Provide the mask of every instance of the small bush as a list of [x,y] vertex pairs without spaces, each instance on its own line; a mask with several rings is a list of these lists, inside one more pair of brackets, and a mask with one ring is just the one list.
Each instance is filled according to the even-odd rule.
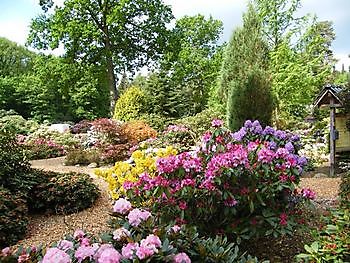
[[0,118],[0,129],[3,130],[7,130],[17,134],[29,135],[28,134],[33,132],[37,129],[39,128],[39,124],[34,121],[30,120],[28,120],[28,121],[21,116],[19,115],[7,115]]
[[92,127],[93,131],[97,133],[103,143],[120,144],[126,143],[127,142],[127,138],[124,133],[121,127],[121,124],[119,123],[115,120],[104,118],[100,119],[98,119],[92,122]]
[[27,216],[27,207],[25,199],[24,199],[18,195],[14,194],[5,188],[0,186],[0,248],[13,244],[17,241],[24,237],[25,232],[28,221]]
[[83,120],[79,122],[72,126],[70,130],[74,134],[87,133],[85,132],[89,131],[92,126],[92,122],[87,120]]
[[19,192],[26,195],[33,185],[33,179],[30,172],[30,164],[26,159],[22,147],[18,145],[16,140],[14,134],[3,131],[0,131],[0,168],[0,179],[1,185],[9,190],[14,193]]
[[341,205],[343,205],[345,207],[350,207],[350,171],[349,171],[342,176],[340,187],[340,197]]
[[130,87],[123,93],[117,101],[115,106],[115,110],[113,118],[119,120],[126,121],[138,119],[141,115],[141,114],[145,113],[146,98],[144,93],[143,90],[138,87]]
[[331,211],[330,215],[323,218],[323,227],[317,230],[313,231],[313,236],[315,240],[311,245],[306,245],[304,246],[306,253],[301,254],[297,255],[298,262],[350,262],[350,239],[349,235],[350,231],[350,211],[348,208],[335,211]]
[[128,139],[129,142],[136,143],[143,141],[149,138],[152,138],[157,136],[157,132],[153,129],[146,123],[143,121],[137,120],[139,121],[130,121],[123,124],[122,127],[124,133]]
[[213,119],[221,119],[225,117],[222,114],[211,109],[207,109],[193,116],[188,117],[180,119],[175,122],[176,124],[183,125],[190,129],[196,136],[197,139],[201,137],[201,136],[205,131],[209,130],[211,126],[210,124]]
[[163,131],[165,127],[167,127],[170,123],[174,121],[174,119],[160,115],[161,114],[156,114],[150,113],[152,114],[142,114],[138,119],[144,121],[154,129],[158,131]]
[[94,148],[93,149],[89,149],[77,148],[79,149],[74,149],[68,152],[65,159],[65,164],[68,165],[74,165],[78,164],[83,165],[87,165],[91,163],[95,163],[99,164],[101,161],[100,155],[100,151],[99,150]]
[[77,173],[64,173],[64,174],[49,172],[44,172],[36,170],[37,175],[43,177],[43,181],[47,180],[47,181],[38,185],[31,193],[31,197],[30,208],[37,211],[47,211],[60,214],[61,213],[67,214],[76,212],[92,206],[94,202],[99,196],[99,191],[97,186],[93,182],[89,175]]

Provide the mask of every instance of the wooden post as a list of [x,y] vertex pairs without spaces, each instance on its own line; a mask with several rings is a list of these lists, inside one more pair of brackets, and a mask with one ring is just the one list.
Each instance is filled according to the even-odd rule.
[[330,177],[334,177],[335,173],[335,108],[333,95],[330,99]]

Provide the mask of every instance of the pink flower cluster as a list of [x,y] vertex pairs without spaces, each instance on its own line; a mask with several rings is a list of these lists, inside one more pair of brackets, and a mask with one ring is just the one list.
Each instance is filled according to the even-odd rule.
[[140,244],[136,243],[129,243],[122,248],[122,254],[123,258],[128,259],[133,259],[135,254],[138,258],[138,259],[142,260],[149,257],[158,252],[158,248],[160,248],[162,243],[158,236],[152,234],[145,237],[147,238],[140,240]]
[[158,173],[161,174],[167,173],[168,174],[172,173],[176,171],[180,168],[184,169],[186,173],[194,172],[198,172],[197,173],[202,171],[202,165],[201,158],[197,157],[196,155],[189,152],[185,152],[174,156],[170,156],[163,158],[158,158],[156,162],[157,168]]
[[130,225],[134,226],[138,226],[141,222],[145,221],[149,218],[151,217],[151,213],[147,211],[140,209],[136,208],[132,210],[131,210],[128,215],[127,217],[129,221]]
[[312,199],[311,200],[315,199],[316,195],[316,193],[310,189],[308,188],[306,189],[302,189],[301,192],[302,196],[308,199]]
[[191,261],[187,254],[185,253],[179,253],[173,257],[175,258],[173,259],[174,263],[191,263]]
[[120,213],[118,214],[123,214],[123,215],[130,211],[132,208],[131,203],[125,199],[121,198],[115,202],[115,203],[113,207],[113,212]]
[[189,130],[188,128],[183,125],[169,125],[165,131],[162,133],[166,134],[172,132],[188,132]]

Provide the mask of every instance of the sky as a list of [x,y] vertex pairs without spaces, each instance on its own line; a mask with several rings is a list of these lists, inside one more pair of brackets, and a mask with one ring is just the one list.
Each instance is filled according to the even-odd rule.
[[[315,14],[320,21],[327,20],[333,21],[336,37],[332,47],[336,57],[339,61],[336,67],[340,69],[343,63],[347,70],[350,66],[350,60],[349,56],[350,52],[350,0],[302,0],[302,7],[298,12],[298,17],[308,13]],[[242,14],[246,8],[247,0],[163,0],[166,4],[171,5],[175,17],[179,18],[185,15],[195,15],[199,13],[222,21],[224,25],[224,30],[220,41],[228,41],[235,27],[242,25]],[[42,13],[39,4],[39,0],[0,0],[0,36],[5,37],[24,46],[29,30],[30,20]],[[64,0],[54,0],[56,4],[61,5]],[[53,54],[59,54],[62,50],[55,50]]]

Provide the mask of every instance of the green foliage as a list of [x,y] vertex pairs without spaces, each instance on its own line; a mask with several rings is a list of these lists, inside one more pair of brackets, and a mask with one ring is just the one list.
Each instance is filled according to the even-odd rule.
[[130,87],[123,93],[117,101],[115,106],[115,110],[113,118],[119,120],[126,121],[138,119],[139,116],[145,112],[146,97],[145,94],[141,88],[137,87]]
[[209,130],[211,127],[211,121],[214,119],[223,119],[224,115],[214,110],[209,108],[210,109],[206,109],[199,113],[193,116],[186,117],[175,121],[176,124],[183,125],[190,129],[194,134],[196,139],[198,139],[203,135],[205,131]]
[[35,53],[22,46],[3,37],[0,37],[0,77],[12,76],[16,76],[21,75],[27,73],[31,70],[33,59],[36,55]]
[[304,246],[306,253],[304,253],[297,255],[298,262],[333,262],[337,263],[348,262],[350,261],[350,254],[349,249],[350,239],[349,235],[350,227],[350,213],[348,208],[341,210],[335,211],[331,211],[330,215],[326,216],[323,220],[324,226],[319,230],[312,232],[315,240],[311,245],[306,245]]
[[139,119],[144,121],[154,129],[158,131],[163,131],[166,126],[171,122],[173,121],[173,119],[160,115],[162,114],[148,113],[150,114],[145,113],[147,114],[142,114],[139,118]]
[[15,134],[19,134],[28,135],[28,134],[33,132],[39,127],[38,123],[32,120],[25,120],[22,116],[18,115],[7,115],[0,118],[0,130],[5,130],[13,132]]
[[270,89],[270,78],[267,72],[267,47],[260,34],[260,23],[256,13],[250,4],[248,11],[244,16],[243,28],[239,28],[235,30],[225,51],[220,78],[220,89],[219,91],[222,96],[222,103],[227,103],[226,113],[229,126],[231,130],[235,130],[242,126],[245,120],[250,119],[258,119],[262,124],[266,125],[270,123],[273,107],[272,97]]
[[24,237],[25,232],[28,221],[27,214],[27,207],[25,199],[17,194],[16,194],[1,186],[0,187],[0,248],[8,246],[13,244]]
[[39,49],[56,48],[62,43],[65,48],[67,57],[73,60],[99,64],[105,66],[107,73],[108,87],[115,100],[118,95],[115,85],[115,72],[120,73],[144,66],[151,60],[156,60],[166,45],[168,36],[166,26],[173,17],[169,6],[165,5],[161,0],[98,1],[94,0],[66,0],[62,6],[53,9],[53,5],[47,5],[48,1],[41,2],[44,13],[33,19],[28,42],[33,46]]
[[341,203],[344,207],[350,207],[350,171],[346,172],[348,173],[343,174],[341,179],[340,190],[339,194]]
[[17,143],[14,135],[5,131],[0,131],[0,168],[0,185],[8,189],[14,193],[19,192],[25,196],[33,185],[33,179],[30,173],[30,164],[26,159],[23,150]]
[[65,164],[68,165],[78,165],[76,164],[83,165],[89,165],[90,163],[94,163],[98,164],[101,162],[100,153],[99,149],[87,149],[80,148],[76,149],[69,150],[65,158]]
[[47,172],[36,170],[34,172],[37,177],[42,177],[45,183],[38,184],[33,190],[32,188],[29,204],[29,209],[36,211],[50,211],[57,214],[68,214],[77,212],[92,206],[96,199],[99,197],[100,193],[97,186],[93,182],[90,176],[86,174],[74,173],[63,173],[65,174],[51,172]]

